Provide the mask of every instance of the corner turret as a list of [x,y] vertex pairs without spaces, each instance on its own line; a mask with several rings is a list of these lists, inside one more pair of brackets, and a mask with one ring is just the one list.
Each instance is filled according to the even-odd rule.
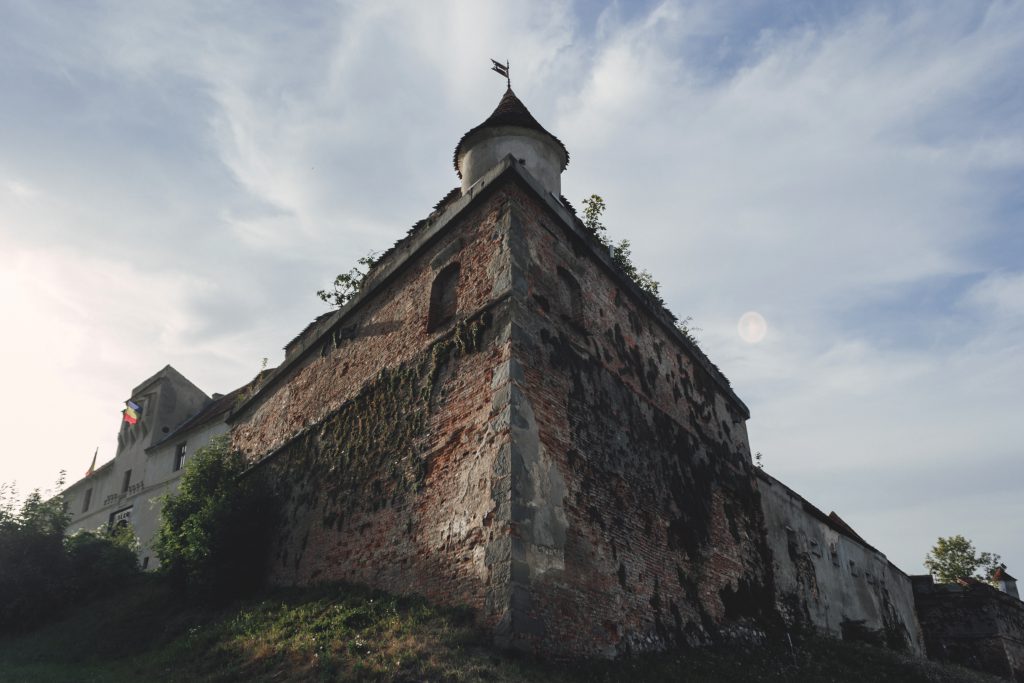
[[510,153],[515,158],[550,192],[557,198],[561,195],[560,180],[561,172],[568,166],[569,154],[563,143],[541,126],[509,87],[496,108],[487,120],[469,131],[461,138],[454,152],[454,165],[462,183],[461,187],[463,194],[485,173]]

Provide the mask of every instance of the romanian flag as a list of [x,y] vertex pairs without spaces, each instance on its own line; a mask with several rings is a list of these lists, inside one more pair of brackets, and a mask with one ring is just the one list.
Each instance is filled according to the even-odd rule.
[[95,471],[96,461],[98,453],[98,447],[97,447],[93,457],[92,462],[89,468],[85,474],[86,477],[89,477],[93,475]]
[[126,403],[126,407],[123,411],[124,421],[132,425],[136,424],[140,417],[142,410],[140,406],[129,399]]

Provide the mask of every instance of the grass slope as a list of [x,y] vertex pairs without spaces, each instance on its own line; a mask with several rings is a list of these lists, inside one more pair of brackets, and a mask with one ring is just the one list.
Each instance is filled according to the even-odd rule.
[[595,661],[555,664],[499,653],[473,626],[470,612],[432,607],[418,598],[400,598],[359,588],[343,586],[279,590],[219,610],[203,609],[181,602],[158,577],[144,576],[115,596],[74,608],[58,621],[25,634],[0,638],[0,681],[235,681],[437,681],[664,681],[721,682],[748,681],[864,683],[870,681],[986,683],[1000,680],[955,667],[947,667],[868,646],[815,638],[802,640],[794,652],[788,646],[772,645],[750,651],[716,648],[640,657],[613,662]]

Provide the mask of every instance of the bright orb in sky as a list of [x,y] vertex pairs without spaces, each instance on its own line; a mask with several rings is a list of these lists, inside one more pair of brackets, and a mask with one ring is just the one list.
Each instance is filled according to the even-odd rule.
[[738,323],[738,332],[740,337],[747,343],[754,344],[761,342],[765,337],[767,332],[767,323],[764,317],[760,314],[754,311],[748,311],[741,316]]

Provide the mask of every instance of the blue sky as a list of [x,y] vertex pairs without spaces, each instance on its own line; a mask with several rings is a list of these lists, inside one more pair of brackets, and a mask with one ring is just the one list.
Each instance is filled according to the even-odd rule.
[[[519,2],[215,3],[4,2],[0,13],[0,311],[6,323],[0,349],[11,364],[0,410],[8,440],[0,480],[45,488],[62,468],[78,477],[99,444],[101,461],[113,456],[120,406],[134,385],[169,362],[209,392],[226,392],[245,382],[324,306],[313,294],[369,250],[387,248],[456,183],[450,156],[460,135],[487,116],[503,92],[503,82],[487,69],[490,57],[511,59],[514,88],[538,119],[564,141],[573,156],[562,186],[574,204],[595,191],[605,197],[611,236],[631,239],[635,261],[658,277],[671,310],[695,319],[703,346],[751,408],[750,438],[768,470],[827,511],[834,509],[903,569],[914,574],[936,536],[962,533],[1024,572],[1024,463],[1021,390],[1024,370],[1024,5],[1012,2],[679,2],[634,3]],[[761,312],[769,324],[764,341],[749,345],[736,332],[745,311]]]

